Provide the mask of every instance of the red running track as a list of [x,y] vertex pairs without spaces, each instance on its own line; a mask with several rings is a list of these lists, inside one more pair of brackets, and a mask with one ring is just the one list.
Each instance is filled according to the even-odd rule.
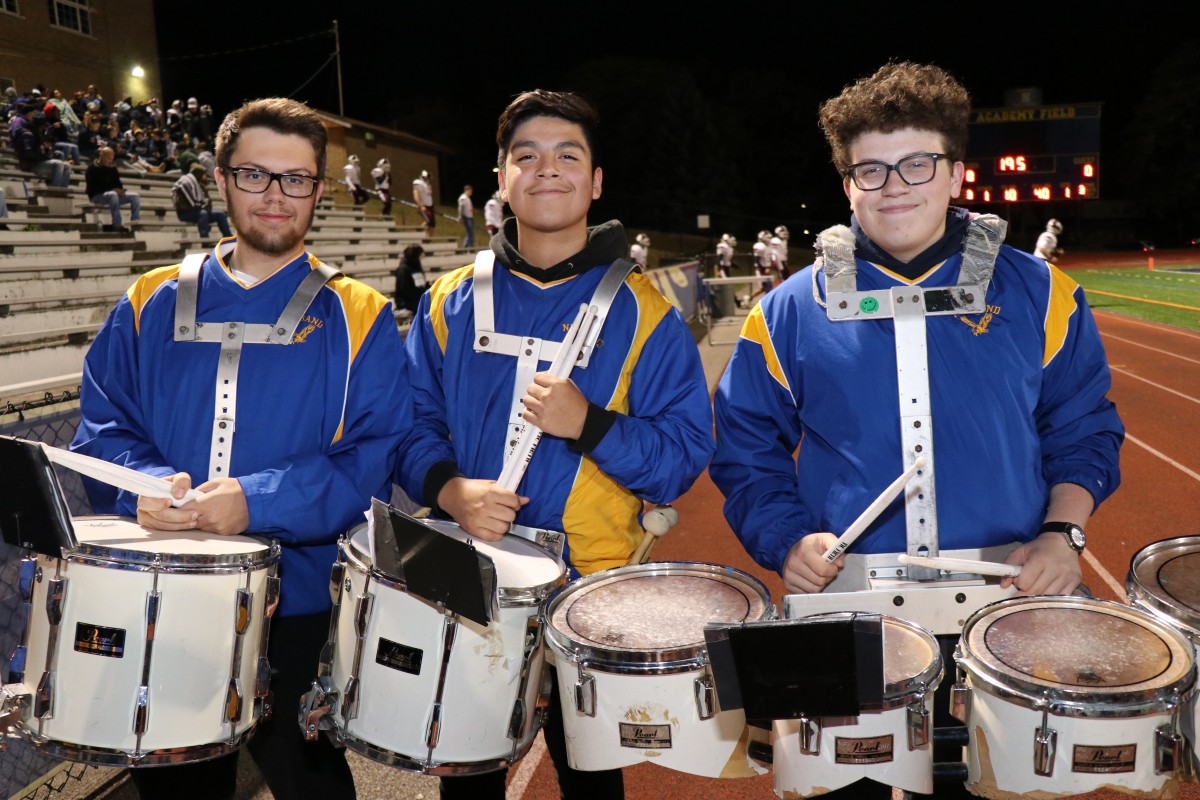
[[[1200,534],[1200,421],[1200,334],[1097,311],[1096,316],[1113,372],[1112,397],[1129,432],[1122,453],[1122,486],[1098,511],[1088,526],[1089,543],[1084,566],[1084,580],[1097,597],[1125,603],[1124,584],[1130,561],[1139,549],[1161,539]],[[744,570],[764,581],[777,604],[783,593],[779,577],[752,563],[723,518],[721,496],[705,473],[676,504],[681,522],[654,550],[654,560],[691,560],[727,564]],[[660,800],[664,798],[698,798],[731,800],[775,798],[771,776],[731,780],[704,779],[648,764],[625,769],[626,800]],[[510,772],[509,798],[524,800],[558,800],[557,788],[549,758],[540,756],[540,749]],[[1200,784],[1187,784],[1176,796],[1185,800],[1200,800]],[[1079,797],[1110,800],[1129,797],[1112,791],[1098,791]],[[714,385],[720,365],[709,376]],[[1122,260],[1133,263],[1138,259],[1128,255]],[[1068,266],[1085,266],[1081,259]]]

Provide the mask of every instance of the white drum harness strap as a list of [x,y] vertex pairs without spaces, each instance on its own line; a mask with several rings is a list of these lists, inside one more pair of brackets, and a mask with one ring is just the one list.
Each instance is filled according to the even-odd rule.
[[208,480],[228,476],[232,452],[232,441],[236,426],[237,384],[241,351],[244,344],[289,345],[294,333],[322,286],[342,273],[320,263],[301,282],[275,323],[213,322],[196,322],[200,270],[208,254],[194,254],[186,257],[180,268],[174,318],[174,341],[218,343],[221,348],[216,375],[214,415],[211,440]]
[[[926,331],[926,316],[984,313],[987,290],[1008,222],[993,215],[982,215],[970,221],[964,241],[958,285],[934,288],[907,285],[882,290],[858,291],[854,234],[845,226],[834,226],[817,235],[817,256],[812,275],[814,300],[825,308],[830,321],[868,321],[893,318],[898,382],[898,401],[904,467],[908,468],[921,455],[928,463],[908,485],[905,491],[907,554],[936,556],[939,552],[935,484],[935,470]],[[939,572],[933,568],[908,566],[908,576],[916,581],[936,578]],[[826,281],[826,303],[821,300],[817,280],[817,270],[823,271]]]
[[[505,461],[515,447],[526,424],[522,417],[523,399],[538,370],[539,362],[552,362],[563,342],[496,332],[494,304],[492,289],[495,254],[489,250],[482,250],[476,255],[473,277],[473,303],[475,327],[474,351],[516,357],[517,364],[508,419],[505,453]],[[601,329],[619,290],[636,265],[625,259],[617,259],[609,267],[594,292],[589,303],[597,309],[596,320],[574,367],[586,368],[598,340]]]

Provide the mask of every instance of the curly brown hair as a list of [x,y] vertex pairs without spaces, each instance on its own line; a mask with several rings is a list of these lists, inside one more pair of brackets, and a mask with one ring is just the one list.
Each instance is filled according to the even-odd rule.
[[326,165],[326,151],[328,135],[321,118],[305,104],[286,98],[275,97],[253,100],[228,114],[223,121],[215,138],[215,158],[218,166],[223,170],[228,170],[242,129],[261,127],[283,135],[297,135],[307,139],[313,148],[317,163],[317,177],[323,179]]
[[820,108],[819,121],[832,151],[832,160],[840,174],[850,165],[849,150],[854,141],[863,134],[874,132],[888,133],[907,128],[931,131],[941,134],[945,152],[952,161],[962,161],[965,155],[971,104],[969,93],[961,83],[940,67],[909,62],[886,63],[873,74],[845,87],[839,95],[825,102]]

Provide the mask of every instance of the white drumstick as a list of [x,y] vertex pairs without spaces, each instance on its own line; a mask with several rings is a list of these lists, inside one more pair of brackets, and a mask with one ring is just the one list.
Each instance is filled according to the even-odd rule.
[[844,532],[838,539],[836,543],[827,550],[823,557],[826,562],[831,563],[839,557],[864,531],[926,463],[925,456],[918,456],[911,466],[881,493]]
[[907,554],[899,554],[898,559],[900,564],[926,567],[953,572],[1004,577],[1008,576],[1017,577],[1021,572],[1021,566],[995,562],[944,557],[924,556],[911,556]]
[[204,494],[194,489],[189,489],[182,500],[172,497],[170,482],[160,478],[123,466],[82,454],[44,444],[38,442],[50,461],[112,486],[146,496],[171,500],[171,504],[176,508]]
[[[595,306],[581,305],[576,317],[560,345],[558,352],[548,371],[557,378],[565,378],[569,376],[574,367],[592,324],[596,321],[598,310]],[[541,439],[542,431],[539,427],[527,422],[514,449],[504,464],[497,483],[503,488],[515,492]]]

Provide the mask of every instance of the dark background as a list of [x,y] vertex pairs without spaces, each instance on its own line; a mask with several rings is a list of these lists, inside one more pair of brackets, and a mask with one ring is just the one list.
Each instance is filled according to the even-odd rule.
[[[338,113],[338,84],[331,21],[338,19],[345,116],[396,128],[455,149],[441,161],[439,198],[454,197],[463,183],[493,186],[495,119],[512,96],[529,88],[574,89],[594,100],[602,118],[597,163],[605,169],[604,196],[593,209],[592,219],[621,218],[630,228],[695,232],[697,214],[711,214],[714,233],[730,231],[747,243],[760,228],[786,224],[795,231],[846,221],[847,205],[815,119],[819,103],[891,58],[933,62],[955,74],[971,91],[976,107],[1001,107],[1006,89],[1040,86],[1044,104],[1103,102],[1101,193],[1134,236],[1171,246],[1200,235],[1200,210],[1195,179],[1200,171],[1200,42],[1172,6],[1065,3],[956,4],[764,3],[662,7],[650,4],[597,3],[552,6],[495,4],[491,7],[423,3],[267,4],[213,0],[192,8],[161,0],[156,5],[165,100],[195,96],[212,105],[218,117],[248,98],[283,94]],[[1070,220],[1068,236],[1086,239],[1088,222],[1072,209],[1056,204],[1038,217],[1055,213]],[[1030,212],[998,206],[986,209],[1008,216]]]

